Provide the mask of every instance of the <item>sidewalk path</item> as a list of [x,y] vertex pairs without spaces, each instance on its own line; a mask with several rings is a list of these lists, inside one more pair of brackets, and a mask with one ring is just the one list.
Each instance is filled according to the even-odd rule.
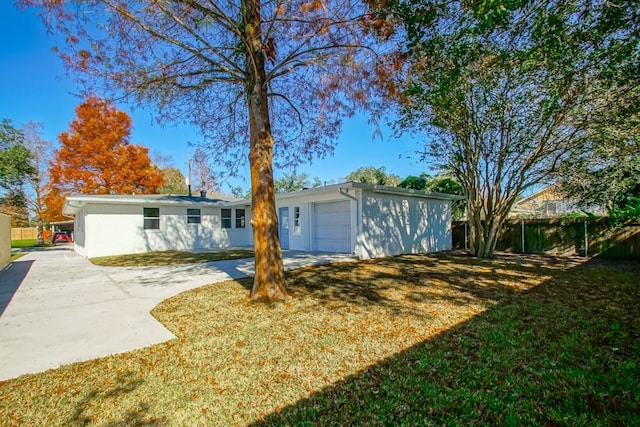
[[[35,373],[66,364],[133,350],[166,341],[175,337],[150,314],[151,309],[163,300],[189,289],[234,278],[253,276],[254,259],[246,259],[163,267],[98,267],[73,252],[71,245],[30,252],[0,271],[0,381],[29,373]],[[290,269],[308,265],[354,260],[349,254],[310,253],[283,251],[285,268]]]

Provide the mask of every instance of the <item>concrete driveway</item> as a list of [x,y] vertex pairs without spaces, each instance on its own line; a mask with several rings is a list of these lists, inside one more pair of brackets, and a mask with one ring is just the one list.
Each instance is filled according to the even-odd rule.
[[[0,271],[0,381],[29,373],[39,372],[73,362],[82,361],[141,348],[175,338],[173,334],[166,329],[150,314],[150,310],[163,300],[189,289],[234,278],[252,276],[254,269],[253,259],[247,259],[165,267],[98,267],[76,254],[69,245],[30,252]],[[284,251],[285,268],[290,269],[308,265],[353,260],[352,256],[345,254],[311,253]]]

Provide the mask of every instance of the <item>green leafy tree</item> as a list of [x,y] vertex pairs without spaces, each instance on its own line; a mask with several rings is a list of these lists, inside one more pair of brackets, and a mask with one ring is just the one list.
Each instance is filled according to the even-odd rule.
[[231,193],[233,197],[240,199],[249,199],[251,198],[251,194],[250,190],[245,190],[240,186],[234,186],[232,187],[231,188]]
[[[462,186],[456,179],[446,176],[440,176],[431,179],[427,185],[426,190],[432,192],[462,196],[464,195]],[[464,216],[466,207],[466,200],[462,199],[463,200],[454,200],[452,203],[452,220],[457,221],[461,220]]]
[[638,85],[638,15],[636,2],[595,2],[583,0],[550,0],[542,2],[393,2],[386,10],[403,23],[407,36],[402,66],[407,79],[397,81],[403,88],[400,127],[406,129],[427,129],[430,142],[425,147],[424,159],[452,174],[461,185],[467,204],[466,210],[470,226],[471,253],[481,257],[493,256],[498,233],[518,195],[525,189],[551,180],[571,153],[582,151],[587,140],[585,126],[595,116],[618,101],[603,96],[609,88]]
[[297,191],[307,188],[314,188],[319,187],[323,184],[317,176],[310,180],[308,173],[301,173],[299,174],[295,172],[286,173],[280,178],[275,180],[275,187],[276,193],[285,193]]
[[179,169],[175,167],[167,167],[161,170],[163,177],[163,183],[158,190],[158,194],[175,194],[179,195],[188,193],[188,189],[186,183],[185,177]]
[[[423,172],[420,176],[408,176],[400,183],[399,187],[418,190],[463,196],[463,189],[459,182],[449,176],[443,175],[433,177]],[[452,219],[455,221],[462,219],[465,212],[466,202],[463,198],[462,200],[454,200],[452,203]]]
[[36,173],[33,163],[33,155],[25,145],[25,136],[23,132],[12,125],[10,119],[3,119],[0,123],[0,196],[0,212],[11,216],[13,227],[28,227],[28,210],[24,186]]
[[15,189],[7,193],[2,197],[0,197],[0,212],[11,217],[11,226],[16,228],[29,227],[29,215],[25,193],[20,187],[19,189]]
[[427,188],[428,184],[433,178],[429,174],[423,173],[418,176],[409,176],[402,180],[398,187],[418,190],[424,190]]
[[621,219],[632,219],[635,206],[640,193],[640,105],[636,101],[639,96],[626,89],[611,90],[604,96],[617,99],[616,105],[606,102],[610,106],[588,123],[586,128],[588,141],[583,151],[574,153],[564,165],[559,176],[560,187],[567,197],[577,200],[580,206],[586,209],[592,206],[603,206],[607,208],[611,217]]
[[12,126],[10,119],[3,119],[0,123],[0,189],[9,192],[16,192],[22,190],[23,183],[35,172],[32,162],[32,153],[25,147],[24,135],[22,131]]
[[392,174],[386,174],[386,167],[365,166],[367,167],[361,167],[350,173],[345,179],[350,182],[355,182],[378,185],[393,186],[398,186],[401,182],[399,176]]

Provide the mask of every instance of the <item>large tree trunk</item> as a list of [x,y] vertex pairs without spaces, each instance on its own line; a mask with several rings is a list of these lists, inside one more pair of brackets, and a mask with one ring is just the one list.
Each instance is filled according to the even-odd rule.
[[37,246],[44,246],[44,239],[43,234],[44,226],[42,218],[38,214],[37,231]]
[[470,204],[467,206],[468,212],[467,216],[470,230],[469,239],[470,237],[470,248],[471,254],[480,258],[493,258],[500,230],[504,222],[504,218],[500,216],[495,216],[488,219],[483,217],[481,209],[474,208]]
[[248,40],[246,69],[248,78],[246,88],[250,130],[250,151],[249,155],[251,179],[252,205],[252,215],[251,224],[253,228],[255,259],[255,275],[250,298],[255,301],[271,301],[286,296],[283,261],[278,234],[278,220],[275,205],[275,195],[273,173],[273,146],[274,142],[271,129],[265,77],[265,59],[261,36],[260,0],[242,0],[243,26]]

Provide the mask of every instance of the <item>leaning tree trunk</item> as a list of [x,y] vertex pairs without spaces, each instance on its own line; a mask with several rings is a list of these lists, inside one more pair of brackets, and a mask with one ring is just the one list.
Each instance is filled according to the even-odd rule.
[[498,233],[502,225],[503,221],[501,218],[491,218],[485,226],[485,235],[484,233],[481,249],[478,253],[477,256],[481,258],[493,258],[498,237]]
[[282,255],[278,234],[278,220],[275,205],[275,193],[273,175],[273,148],[274,142],[271,130],[265,76],[265,58],[262,43],[260,7],[260,0],[242,0],[243,24],[247,45],[247,78],[246,91],[250,130],[250,151],[249,155],[252,199],[252,213],[251,224],[253,228],[255,259],[255,275],[251,296],[252,300],[269,301],[284,297],[286,293]]

